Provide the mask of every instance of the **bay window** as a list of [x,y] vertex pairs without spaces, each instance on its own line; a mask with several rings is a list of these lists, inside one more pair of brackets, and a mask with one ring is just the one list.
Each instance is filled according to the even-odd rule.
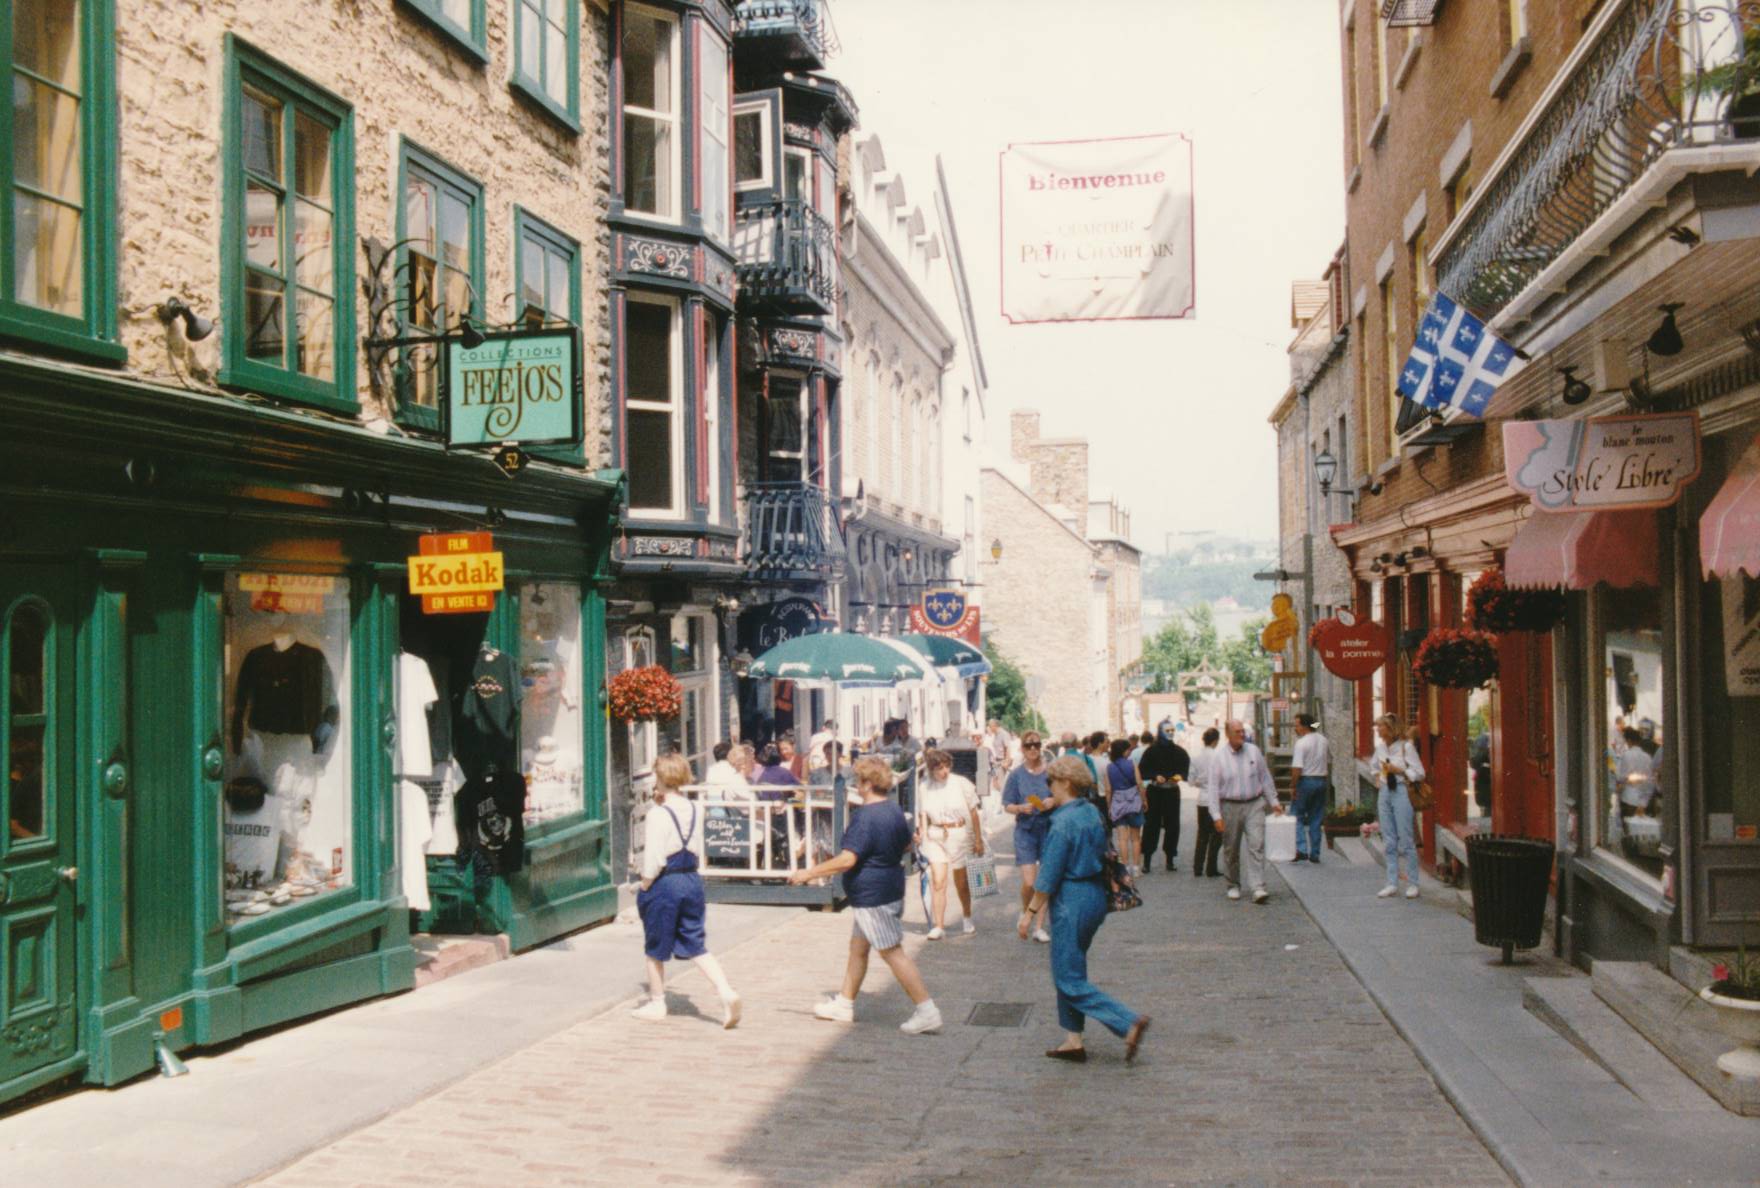
[[701,139],[700,143],[702,218],[706,235],[726,244],[731,236],[730,217],[729,141],[731,128],[729,104],[731,88],[727,47],[706,29],[701,35],[700,84]]
[[674,516],[680,513],[680,474],[682,469],[679,344],[679,307],[673,299],[630,295],[625,314],[625,367],[626,383],[624,464],[628,479],[630,511],[644,515]]
[[679,158],[678,115],[678,21],[673,17],[660,11],[631,6],[625,10],[621,47],[623,74],[623,197],[626,211],[668,219],[677,218]]
[[772,174],[773,102],[766,100],[750,103],[741,103],[734,108],[734,160],[736,189],[769,189],[775,184]]
[[1662,772],[1664,750],[1669,741],[1665,727],[1664,652],[1661,591],[1653,588],[1615,589],[1602,586],[1590,595],[1594,665],[1590,670],[1600,704],[1593,732],[1600,765],[1597,782],[1601,789],[1595,808],[1597,844],[1606,852],[1617,855],[1659,886],[1663,871],[1663,824],[1668,808]]

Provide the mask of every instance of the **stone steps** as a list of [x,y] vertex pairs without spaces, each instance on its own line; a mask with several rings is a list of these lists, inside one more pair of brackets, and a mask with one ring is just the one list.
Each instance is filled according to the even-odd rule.
[[1596,962],[1591,976],[1594,994],[1730,1112],[1760,1118],[1760,1078],[1734,1078],[1718,1068],[1718,1057],[1736,1045],[1716,1026],[1714,1008],[1673,977],[1645,962]]
[[1532,977],[1524,979],[1523,1007],[1548,1024],[1648,1106],[1659,1111],[1710,1111],[1721,1114],[1723,1107],[1677,1067],[1648,1040],[1597,997],[1590,979],[1581,977]]

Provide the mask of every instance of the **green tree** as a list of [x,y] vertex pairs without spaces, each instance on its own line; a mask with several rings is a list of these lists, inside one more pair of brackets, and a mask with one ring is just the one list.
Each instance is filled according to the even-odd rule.
[[989,636],[983,638],[982,649],[992,666],[987,687],[987,705],[989,716],[999,719],[1006,729],[1015,734],[1028,729],[1045,730],[1047,726],[1042,715],[1030,705],[1022,672]]
[[1272,669],[1271,658],[1260,646],[1259,639],[1269,617],[1262,617],[1250,621],[1242,626],[1239,638],[1223,646],[1219,661],[1234,673],[1236,689],[1262,691],[1269,688]]
[[1264,690],[1270,685],[1271,661],[1259,646],[1259,636],[1267,620],[1260,618],[1243,625],[1239,638],[1225,642],[1221,640],[1212,609],[1208,604],[1200,604],[1178,612],[1144,647],[1143,669],[1156,678],[1156,689],[1169,690],[1175,689],[1179,673],[1194,670],[1207,658],[1213,666],[1233,672],[1236,690]]

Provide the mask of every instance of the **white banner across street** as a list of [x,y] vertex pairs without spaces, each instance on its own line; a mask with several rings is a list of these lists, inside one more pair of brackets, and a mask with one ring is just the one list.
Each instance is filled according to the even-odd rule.
[[1012,323],[1130,319],[1176,319],[1191,316],[1195,307],[1193,235],[1192,142],[1181,133],[1138,137],[1013,144],[1000,154],[1002,313]]

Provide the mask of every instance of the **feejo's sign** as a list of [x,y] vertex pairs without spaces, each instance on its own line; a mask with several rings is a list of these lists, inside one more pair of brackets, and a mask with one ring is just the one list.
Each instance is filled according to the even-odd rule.
[[467,346],[456,338],[446,340],[445,369],[446,382],[445,425],[448,446],[573,444],[581,439],[581,375],[578,332],[572,328],[490,332],[478,346]]
[[419,539],[419,555],[407,558],[409,594],[421,596],[424,613],[483,613],[493,610],[495,594],[504,589],[504,565],[502,553],[494,550],[490,533],[426,534]]
[[1506,479],[1511,488],[1528,495],[1536,508],[1543,511],[1656,508],[1672,504],[1700,471],[1701,457],[1698,413],[1611,416],[1576,420],[1505,421],[1503,426]]

